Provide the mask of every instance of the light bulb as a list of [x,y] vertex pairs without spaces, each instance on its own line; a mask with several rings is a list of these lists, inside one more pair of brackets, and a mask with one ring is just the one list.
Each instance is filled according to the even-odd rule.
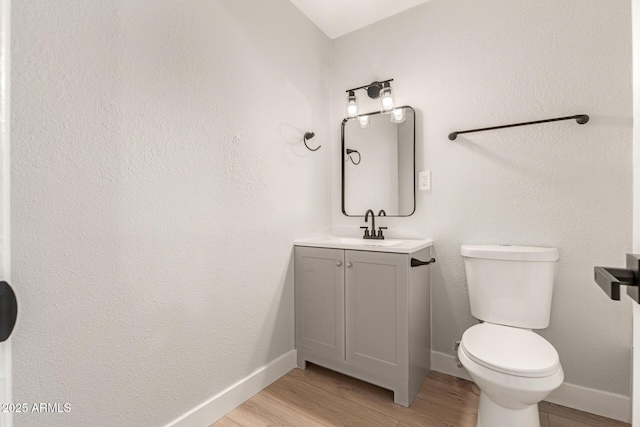
[[382,88],[380,93],[381,101],[381,108],[383,112],[392,110],[394,106],[394,101],[393,97],[392,88],[388,86],[383,88]]
[[405,121],[405,117],[404,110],[403,108],[397,108],[392,111],[391,120],[394,123],[401,123]]
[[350,91],[347,100],[346,108],[347,116],[350,118],[357,117],[358,115],[358,101],[353,91]]
[[369,123],[369,116],[367,115],[363,115],[358,117],[359,123],[360,128],[364,128],[368,127]]
[[348,106],[347,110],[349,118],[350,117],[356,117],[357,115],[357,105],[353,103],[350,103]]
[[390,98],[392,97],[386,97],[382,99],[382,105],[385,110],[388,110],[392,108],[393,106],[393,100]]

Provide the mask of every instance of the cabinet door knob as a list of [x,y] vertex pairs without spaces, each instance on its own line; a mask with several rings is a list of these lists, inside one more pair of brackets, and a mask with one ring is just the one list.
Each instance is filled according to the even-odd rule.
[[341,266],[342,264],[342,262],[341,261],[337,261],[336,264],[337,266]]
[[346,266],[349,268],[353,265],[351,264],[353,263],[347,262]]

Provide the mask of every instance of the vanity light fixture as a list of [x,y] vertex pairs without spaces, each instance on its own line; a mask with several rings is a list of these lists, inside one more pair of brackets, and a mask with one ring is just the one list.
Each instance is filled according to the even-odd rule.
[[380,98],[381,102],[381,112],[387,112],[392,110],[395,104],[394,95],[390,83],[394,79],[389,79],[384,81],[375,81],[367,85],[346,90],[348,94],[346,103],[347,117],[351,118],[358,117],[358,101],[355,95],[355,90],[366,89],[368,96],[372,99],[376,99]]
[[405,121],[406,119],[404,112],[404,108],[396,108],[392,110],[391,117],[391,122],[396,123],[401,123]]
[[369,125],[369,116],[367,115],[360,115],[359,117],[358,115],[359,124],[360,128],[367,128]]
[[346,108],[347,115],[349,118],[353,118],[358,116],[358,101],[356,96],[355,95],[354,90],[350,90],[352,91],[348,91],[349,94],[347,99]]

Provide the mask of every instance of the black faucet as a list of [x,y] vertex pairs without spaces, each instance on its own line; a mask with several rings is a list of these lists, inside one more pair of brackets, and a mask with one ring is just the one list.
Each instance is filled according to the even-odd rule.
[[[387,227],[379,227],[379,232],[376,232],[375,223],[375,215],[372,209],[368,209],[365,215],[365,222],[368,222],[369,215],[370,213],[372,221],[371,226],[371,233],[366,226],[360,228],[365,230],[364,232],[363,239],[371,239],[384,240],[383,229],[387,229]],[[379,211],[385,216],[387,215],[383,210]]]

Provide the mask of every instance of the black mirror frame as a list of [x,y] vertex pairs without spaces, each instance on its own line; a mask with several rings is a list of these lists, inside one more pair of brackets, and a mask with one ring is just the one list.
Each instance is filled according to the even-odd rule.
[[[356,117],[352,118],[347,118],[343,119],[341,129],[341,172],[342,176],[341,189],[341,209],[344,216],[351,217],[363,217],[366,215],[350,215],[346,213],[345,208],[345,165],[346,161],[345,156],[345,126],[348,121],[356,120],[359,118]],[[413,215],[416,209],[416,144],[415,140],[416,130],[416,112],[413,107],[407,105],[395,108],[403,108],[410,109],[413,113],[414,116],[413,131],[413,208],[410,214],[404,215],[385,215],[389,217],[407,217]],[[380,111],[375,112],[367,113],[362,114],[370,116],[384,113]]]

